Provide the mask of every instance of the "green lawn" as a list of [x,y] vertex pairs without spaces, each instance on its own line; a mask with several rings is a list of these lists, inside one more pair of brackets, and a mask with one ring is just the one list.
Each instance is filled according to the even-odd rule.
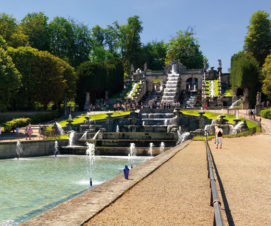
[[[72,124],[78,124],[82,123],[86,120],[86,116],[89,116],[90,118],[90,120],[99,120],[107,118],[108,114],[107,113],[104,113],[100,114],[95,114],[85,115],[78,117],[74,117],[73,120]],[[116,117],[120,116],[129,115],[130,113],[130,111],[115,111],[117,112],[113,112],[112,117]],[[57,122],[63,127],[64,127],[68,124],[67,120],[64,120],[60,122]],[[53,125],[47,127],[46,131],[48,131],[52,130]]]

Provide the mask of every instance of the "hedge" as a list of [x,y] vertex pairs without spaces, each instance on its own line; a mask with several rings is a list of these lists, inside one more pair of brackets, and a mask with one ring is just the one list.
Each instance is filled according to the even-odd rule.
[[261,110],[260,112],[260,116],[264,118],[271,119],[271,108],[269,108],[267,109]]
[[3,125],[5,132],[14,130],[18,127],[23,127],[27,125],[31,122],[31,119],[29,118],[18,118],[14,119],[3,124]]

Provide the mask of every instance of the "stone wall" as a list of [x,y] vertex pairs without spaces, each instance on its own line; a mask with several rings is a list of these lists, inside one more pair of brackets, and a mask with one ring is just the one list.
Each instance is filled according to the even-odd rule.
[[[49,141],[22,141],[21,143],[23,150],[23,151],[20,156],[21,157],[33,157],[50,155],[54,154],[55,148],[55,143],[54,139]],[[12,158],[16,158],[17,157],[16,150],[16,142],[3,142],[5,143],[0,143],[0,159]],[[66,145],[68,144],[68,140],[58,140],[59,146]]]

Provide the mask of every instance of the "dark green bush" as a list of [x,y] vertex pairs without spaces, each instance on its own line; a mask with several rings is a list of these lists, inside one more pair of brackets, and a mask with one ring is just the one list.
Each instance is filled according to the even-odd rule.
[[31,122],[35,124],[36,123],[44,122],[46,121],[50,121],[54,119],[59,117],[60,115],[61,114],[57,111],[55,111],[53,112],[39,113],[32,116],[31,118]]
[[11,131],[16,129],[16,127],[23,127],[27,125],[31,122],[31,119],[29,118],[17,118],[15,119],[14,119],[10,121],[8,121],[3,125],[4,129],[6,132]]
[[260,112],[260,116],[264,118],[271,119],[271,108],[267,108],[269,109],[265,109],[261,111]]

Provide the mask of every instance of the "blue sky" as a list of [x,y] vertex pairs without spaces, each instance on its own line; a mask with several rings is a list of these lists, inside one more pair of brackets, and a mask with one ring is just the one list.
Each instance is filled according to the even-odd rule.
[[143,23],[144,28],[141,36],[143,44],[154,40],[167,42],[180,30],[185,30],[189,27],[193,28],[200,45],[203,53],[209,60],[210,66],[218,67],[217,59],[222,59],[223,70],[225,73],[230,66],[230,59],[233,54],[239,51],[243,48],[244,38],[247,32],[247,28],[251,15],[258,10],[264,10],[271,14],[271,0],[170,0],[0,0],[1,6],[0,12],[10,14],[19,21],[28,13],[33,12],[43,12],[48,16],[50,20],[57,16],[75,19],[75,20],[91,27],[98,25],[102,27],[112,24],[113,21],[117,21],[121,24],[126,23],[128,17],[138,15]]

